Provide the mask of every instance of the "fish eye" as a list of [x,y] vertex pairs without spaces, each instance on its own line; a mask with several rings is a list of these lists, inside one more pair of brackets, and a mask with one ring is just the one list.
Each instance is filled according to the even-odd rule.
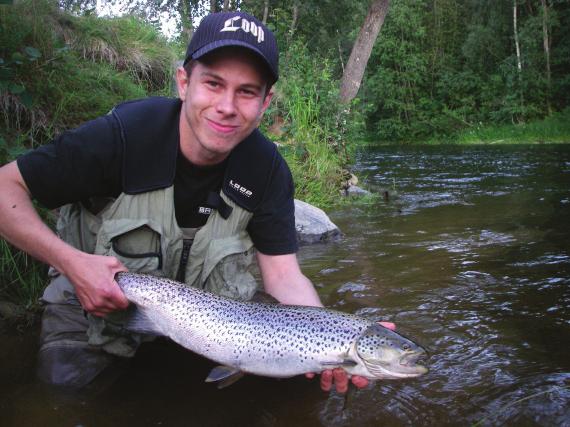
[[406,343],[405,342],[402,346],[403,351],[404,350],[408,350],[410,349],[410,345]]

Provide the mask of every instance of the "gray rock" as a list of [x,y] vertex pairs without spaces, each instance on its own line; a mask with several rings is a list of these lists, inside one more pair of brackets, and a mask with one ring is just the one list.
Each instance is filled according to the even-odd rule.
[[361,196],[368,195],[372,194],[370,192],[355,185],[350,185],[346,190],[346,195],[349,196]]
[[338,241],[341,237],[341,233],[339,229],[329,218],[324,211],[314,206],[302,201],[295,199],[295,224],[297,232],[297,239],[300,244],[310,244],[320,242]]

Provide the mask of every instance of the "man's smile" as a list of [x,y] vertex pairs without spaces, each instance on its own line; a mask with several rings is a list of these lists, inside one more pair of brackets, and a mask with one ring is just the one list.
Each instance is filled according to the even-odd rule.
[[239,128],[239,126],[238,125],[234,125],[222,123],[206,118],[206,120],[208,124],[211,128],[217,132],[227,134],[234,132],[235,130]]

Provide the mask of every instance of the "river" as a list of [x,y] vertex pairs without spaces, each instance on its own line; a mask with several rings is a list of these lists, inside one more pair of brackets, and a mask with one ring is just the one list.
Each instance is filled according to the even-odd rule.
[[399,331],[428,349],[430,373],[415,379],[377,382],[345,396],[320,392],[317,381],[301,377],[280,380],[250,376],[223,390],[202,382],[214,364],[167,342],[145,344],[126,371],[109,387],[70,395],[49,390],[34,381],[33,370],[36,347],[34,334],[10,332],[1,333],[0,368],[0,425],[5,426],[183,426],[446,426],[465,425],[570,426],[570,154],[570,145],[494,146],[437,146],[423,147],[382,147],[358,152],[354,170],[364,188],[389,196],[351,204],[330,215],[345,235],[340,242],[302,247],[299,256],[304,273],[313,281],[326,306],[396,323]]

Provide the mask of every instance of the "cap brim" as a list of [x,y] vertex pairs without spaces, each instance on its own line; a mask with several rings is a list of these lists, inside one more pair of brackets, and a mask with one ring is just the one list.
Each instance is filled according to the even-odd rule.
[[229,39],[224,40],[218,40],[210,43],[195,51],[191,56],[192,59],[198,59],[207,54],[215,50],[223,47],[234,46],[238,46],[246,48],[256,53],[264,62],[268,67],[268,68],[276,82],[278,79],[278,75],[266,59],[261,51],[250,44],[237,40]]

